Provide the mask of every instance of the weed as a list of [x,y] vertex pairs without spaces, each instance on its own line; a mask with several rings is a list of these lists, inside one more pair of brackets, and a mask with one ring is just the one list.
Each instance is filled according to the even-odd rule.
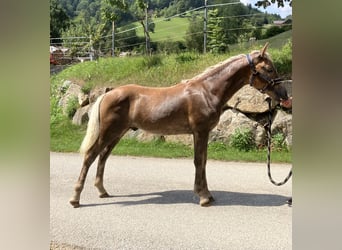
[[184,63],[193,61],[197,59],[198,59],[199,56],[197,54],[188,52],[183,53],[176,56],[175,61],[176,59],[176,62],[180,63]]
[[253,134],[251,130],[249,129],[236,129],[230,138],[230,146],[237,149],[241,151],[249,151],[253,149],[255,149],[256,146],[253,138]]
[[152,55],[154,56],[150,56],[144,57],[143,64],[145,67],[149,68],[157,66],[162,65],[162,57],[158,55]]
[[78,98],[75,96],[70,98],[67,104],[66,111],[67,117],[71,119],[74,115],[76,113],[78,106],[79,108]]
[[81,88],[81,91],[85,94],[89,94],[91,90],[93,87],[93,85],[88,82],[89,83],[84,84]]
[[287,147],[285,141],[285,136],[281,133],[279,132],[275,134],[272,137],[272,145],[274,149],[279,151],[282,150],[287,150]]

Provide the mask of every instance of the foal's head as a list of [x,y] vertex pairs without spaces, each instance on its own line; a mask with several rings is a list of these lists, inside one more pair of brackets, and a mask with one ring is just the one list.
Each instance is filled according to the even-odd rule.
[[249,81],[250,85],[262,92],[268,94],[273,100],[278,101],[286,101],[288,98],[287,92],[284,86],[279,82],[282,81],[278,78],[278,74],[274,65],[272,61],[266,52],[268,46],[268,42],[260,51],[253,51],[250,55],[246,55],[252,71]]

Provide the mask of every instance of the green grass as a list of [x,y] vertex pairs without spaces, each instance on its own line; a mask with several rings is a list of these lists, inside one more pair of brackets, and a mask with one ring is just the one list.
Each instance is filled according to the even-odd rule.
[[259,48],[265,44],[267,42],[271,43],[269,47],[272,51],[272,49],[277,50],[281,49],[288,41],[289,39],[292,40],[292,30],[288,30],[273,37],[266,39],[254,41],[253,44],[249,42],[245,42],[241,44],[238,44],[230,45],[230,49],[234,51],[235,50],[246,50],[250,48]]
[[[184,17],[183,18],[179,17],[174,17],[176,18],[173,18],[168,21],[164,20],[166,18],[156,18],[153,20],[155,24],[155,28],[154,33],[150,32],[150,36],[152,41],[155,42],[166,40],[173,41],[184,41],[184,38],[186,34],[186,32],[190,23],[188,18]],[[144,37],[143,29],[138,27],[137,32],[137,36]],[[138,26],[142,27],[140,23],[136,23],[137,28]]]
[[78,151],[84,136],[86,130],[85,126],[79,126],[73,125],[68,119],[64,119],[50,124],[50,150],[56,152],[76,152]]
[[[188,52],[181,54],[174,54],[166,56],[160,56],[160,63],[150,68],[146,62],[147,58],[143,56],[120,58],[101,58],[95,61],[80,63],[67,68],[55,76],[51,78],[52,84],[58,84],[67,79],[77,81],[80,85],[93,86],[118,86],[133,83],[149,86],[169,86],[177,83],[184,79],[188,79],[200,73],[208,67],[213,65],[230,57],[239,54],[249,53],[252,49],[259,49],[264,45],[266,41],[258,41],[258,44],[250,48],[244,48],[237,45],[231,49],[230,53],[222,54],[197,54]],[[277,47],[281,42],[271,43],[270,54],[279,54],[283,46]],[[184,56],[191,57],[190,61],[181,60]],[[282,40],[283,45],[289,40]],[[282,58],[277,55],[277,60]],[[283,32],[289,35],[291,33]]]

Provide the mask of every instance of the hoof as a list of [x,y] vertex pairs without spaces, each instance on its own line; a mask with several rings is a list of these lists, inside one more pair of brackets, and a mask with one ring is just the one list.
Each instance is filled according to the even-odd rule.
[[106,192],[107,193],[100,194],[99,197],[102,198],[107,198],[111,196]]
[[200,198],[200,205],[204,207],[207,207],[211,205],[211,202],[215,201],[213,197],[211,196],[212,197],[204,198]]
[[74,208],[78,208],[80,205],[79,201],[71,200],[69,202]]

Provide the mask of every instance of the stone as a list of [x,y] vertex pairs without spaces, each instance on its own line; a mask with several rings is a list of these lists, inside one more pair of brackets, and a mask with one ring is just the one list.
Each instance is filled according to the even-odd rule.
[[278,133],[282,133],[284,135],[286,144],[289,147],[293,146],[292,145],[292,134],[293,136],[292,127],[292,114],[289,114],[282,110],[277,110],[276,114],[273,120],[271,127],[271,134],[273,135]]
[[82,107],[78,109],[77,110],[73,117],[72,122],[73,124],[78,125],[86,124],[89,120],[90,110],[91,112],[91,106],[93,105],[89,105]]
[[89,97],[88,95],[83,93],[84,92],[80,92],[78,95],[78,102],[81,107],[83,107],[89,104]]
[[268,96],[268,95],[260,93],[259,91],[252,87],[248,85],[245,85],[245,86],[235,93],[232,97],[227,103],[229,107],[236,109],[244,113],[262,113],[267,111],[268,109],[268,104],[265,100]]
[[66,114],[68,104],[71,99],[75,98],[79,99],[78,98],[79,93],[81,93],[81,87],[78,85],[73,83],[69,83],[68,86],[67,90],[66,90],[64,95],[60,98],[59,103],[62,109],[64,114]]

